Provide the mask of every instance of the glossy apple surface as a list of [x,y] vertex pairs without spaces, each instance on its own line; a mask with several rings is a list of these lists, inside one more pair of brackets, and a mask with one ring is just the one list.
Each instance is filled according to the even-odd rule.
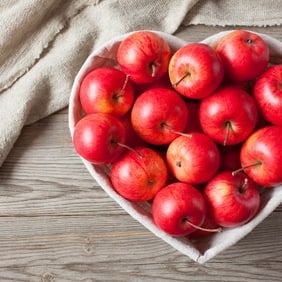
[[211,95],[203,99],[200,104],[199,115],[200,123],[203,131],[217,143],[225,145],[234,145],[239,143],[246,139],[252,132],[256,125],[258,117],[258,111],[254,100],[246,91],[234,86],[223,86]]
[[223,66],[220,58],[213,49],[209,45],[201,43],[191,43],[182,47],[175,52],[170,60],[168,72],[173,87],[181,94],[186,97],[196,99],[203,98],[209,95],[221,84],[223,77]]
[[181,96],[173,90],[162,88],[155,88],[146,91],[138,97],[133,105],[131,112],[131,119],[133,128],[142,139],[148,143],[158,145],[167,144],[177,137],[179,135],[174,131],[183,132],[186,127],[188,120],[188,111],[185,103]]
[[204,222],[206,214],[206,204],[201,193],[193,186],[189,184],[179,182],[175,182],[165,187],[157,193],[153,201],[152,208],[152,215],[155,222],[158,227],[167,233],[174,236],[187,235],[194,231],[196,228],[189,223],[199,226]]
[[110,176],[114,189],[125,198],[132,201],[144,201],[151,200],[155,196],[157,192],[165,186],[167,179],[167,167],[162,157],[158,153],[151,149],[146,147],[135,147],[136,152],[129,150],[125,152],[115,163],[114,161],[111,171]]
[[103,112],[112,114],[119,117],[127,113],[131,107],[133,103],[134,99],[134,89],[130,80],[124,73],[119,70],[112,67],[102,67],[94,70],[88,73],[83,79],[80,86],[79,93],[80,102],[84,110],[88,114],[99,112]]
[[264,71],[268,64],[269,60],[269,48],[266,42],[258,35],[252,32],[244,30],[236,30],[229,33],[222,38],[219,42],[215,49],[222,59],[224,70],[225,76],[229,79],[236,81],[246,81],[255,79],[259,75]]
[[79,155],[90,162],[94,164],[108,164],[116,160],[121,154],[124,148],[119,145],[119,143],[125,143],[126,133],[125,128],[119,119],[114,116],[110,114],[102,113],[97,113],[88,115],[79,120],[74,129],[73,140],[74,147]]
[[169,61],[171,57],[171,52],[170,48],[168,44],[161,36],[154,32],[148,31],[137,31],[129,35],[121,42],[117,52],[117,60],[119,65],[123,72],[129,75],[131,80],[137,83],[150,83],[160,78],[167,72]]
[[243,143],[242,148],[240,154],[241,165],[244,169],[245,173],[251,178],[258,184],[265,187],[271,187],[277,185],[282,184],[282,153],[281,149],[282,131],[282,127],[273,125],[262,128],[256,131]]
[[272,124],[282,126],[282,64],[274,65],[267,69],[258,79],[255,84],[254,89],[253,95],[256,102],[258,106],[259,110],[262,115],[262,117]]
[[167,160],[168,168],[172,173],[179,181],[188,183],[193,184],[200,184],[205,182],[209,180],[218,171],[220,164],[220,154],[219,150],[214,142],[206,135],[201,133],[193,132],[190,137],[180,136],[173,140],[169,145],[167,151]]
[[241,172],[233,176],[231,171],[223,171],[214,176],[207,184],[204,190],[204,197],[207,203],[208,208],[217,224],[223,227],[236,227],[245,224],[255,216],[260,206],[260,196],[256,185],[248,176]]

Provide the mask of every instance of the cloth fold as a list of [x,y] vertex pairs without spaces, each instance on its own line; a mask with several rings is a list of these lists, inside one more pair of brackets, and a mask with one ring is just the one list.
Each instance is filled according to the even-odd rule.
[[[264,25],[282,24],[279,6],[282,7],[282,0],[258,1],[253,0],[247,1],[221,0],[217,1],[185,0],[157,0],[153,1],[141,0],[69,0],[65,1],[51,0],[27,0],[23,1],[13,0],[2,0],[0,4],[0,27],[1,33],[0,44],[0,166],[1,166],[21,132],[24,126],[49,115],[67,106],[74,77],[89,54],[101,44],[115,36],[134,30],[147,29],[163,31],[171,34],[176,32],[181,25],[188,26],[192,24],[223,25],[233,24]],[[246,10],[247,6],[253,10]]]

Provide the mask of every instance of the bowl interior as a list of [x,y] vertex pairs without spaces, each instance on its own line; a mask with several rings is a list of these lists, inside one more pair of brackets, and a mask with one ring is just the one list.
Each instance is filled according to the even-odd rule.
[[[277,208],[282,201],[282,185],[271,189],[266,189],[262,192],[261,199],[261,208],[255,218],[248,223],[240,227],[224,229],[222,232],[214,234],[196,242],[192,242],[184,237],[173,237],[160,230],[154,223],[151,214],[150,206],[147,202],[141,203],[134,203],[127,200],[116,193],[112,187],[109,177],[109,167],[94,165],[82,158],[81,159],[88,171],[105,192],[113,199],[129,214],[154,234],[164,240],[174,248],[199,263],[203,263],[209,260],[225,249],[231,246],[248,234],[274,210]],[[116,55],[119,44],[128,34],[124,34],[109,41],[90,54],[78,73],[74,81],[69,101],[69,128],[72,137],[75,125],[84,115],[79,100],[79,89],[81,81],[88,72],[96,68],[106,66],[113,66],[117,67]],[[263,34],[259,34],[268,44],[270,48],[271,63],[282,63],[282,43],[271,37]],[[155,31],[165,39],[169,44],[173,52],[188,43],[172,35]],[[210,45],[214,47],[220,39],[230,31],[225,31],[214,35],[202,41],[202,42]]]

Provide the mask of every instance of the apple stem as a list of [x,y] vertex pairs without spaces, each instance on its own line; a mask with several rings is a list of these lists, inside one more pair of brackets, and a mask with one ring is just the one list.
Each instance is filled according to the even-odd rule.
[[149,64],[151,71],[151,76],[154,77],[156,76],[156,69],[157,71],[156,66],[153,62],[151,64],[150,62],[150,66]]
[[254,43],[253,39],[249,38],[244,41],[249,45],[253,45]]
[[191,74],[188,70],[178,81],[172,84],[172,85],[174,88],[177,87],[178,84],[182,82],[185,78],[191,75]]
[[212,228],[213,229],[207,228],[203,228],[205,227],[198,226],[194,224],[187,219],[184,220],[193,227],[199,230],[207,232],[212,232],[217,233],[215,232],[220,232],[222,231],[222,227]]
[[181,131],[177,131],[173,129],[165,123],[162,123],[161,126],[165,128],[169,131],[176,134],[190,138],[192,137],[192,134],[180,132]]
[[135,153],[141,158],[145,158],[144,157],[140,152],[137,152],[139,151],[135,149],[126,145],[127,144],[123,144],[118,142],[116,144],[122,147]]
[[121,91],[121,92],[125,92],[124,91],[128,83],[129,79],[130,76],[127,74],[122,88]]
[[247,168],[258,165],[260,165],[263,163],[260,161],[256,161],[256,162],[245,166],[238,169],[232,172],[233,177],[234,176],[238,173],[245,170]]
[[239,192],[243,194],[246,190],[246,187],[248,183],[248,178],[245,178],[243,183],[241,187],[239,188]]
[[231,127],[231,122],[229,121],[228,120],[225,124],[226,129],[227,127],[227,132],[225,136],[225,138],[223,144],[225,146],[226,146],[229,138]]
[[130,76],[128,75],[126,75],[126,77],[122,87],[118,92],[114,94],[113,98],[116,99],[123,95],[124,92],[129,80]]

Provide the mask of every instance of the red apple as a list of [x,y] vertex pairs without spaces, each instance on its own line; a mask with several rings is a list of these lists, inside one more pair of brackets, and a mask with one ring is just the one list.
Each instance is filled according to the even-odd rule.
[[181,96],[173,90],[162,88],[155,88],[146,91],[138,97],[133,105],[131,112],[131,116],[132,126],[139,136],[148,143],[158,145],[167,144],[177,137],[179,134],[175,132],[183,132],[188,122],[188,113],[186,105]]
[[225,145],[234,145],[239,143],[246,139],[252,132],[256,125],[258,117],[258,111],[254,99],[245,91],[235,86],[223,86],[209,96],[203,99],[200,104],[199,115],[202,130],[216,142]]
[[157,192],[165,186],[167,179],[167,168],[165,162],[158,153],[151,149],[146,147],[137,147],[132,150],[125,151],[121,157],[113,163],[110,174],[111,181],[114,188],[120,195],[129,200],[134,201],[144,201],[151,200],[155,196]]
[[171,52],[170,48],[168,44],[161,36],[154,32],[148,31],[138,31],[130,34],[121,42],[117,52],[117,60],[120,67],[126,74],[130,75],[131,80],[137,83],[150,83],[160,78],[167,72],[169,61],[171,57]]
[[200,184],[205,182],[209,180],[218,171],[220,164],[220,153],[215,143],[206,135],[201,133],[193,132],[190,137],[180,136],[173,140],[169,145],[167,151],[167,160],[168,168],[172,173],[179,181],[188,183],[193,184]]
[[258,106],[260,112],[263,118],[270,122],[271,124],[278,125],[282,126],[282,64],[277,65],[273,65],[262,74],[255,83],[253,95],[256,102]]
[[200,43],[190,43],[177,50],[173,55],[170,61],[168,70],[170,79],[173,87],[181,94],[189,98],[203,98],[211,94],[221,84],[223,77],[223,66],[220,58],[213,49],[213,48],[206,44]]
[[237,81],[246,81],[255,79],[258,75],[262,73],[267,66],[269,61],[269,48],[266,42],[258,35],[252,32],[244,30],[236,30],[229,33],[222,38],[217,45],[215,49],[222,59],[224,67],[224,72],[226,77],[232,80]]
[[112,114],[119,117],[127,113],[131,107],[133,103],[134,99],[134,89],[131,82],[128,77],[124,73],[119,70],[112,67],[102,67],[93,70],[86,74],[81,83],[79,91],[79,96],[82,107],[87,114],[90,114],[98,112],[103,112]]
[[154,221],[158,227],[167,233],[174,236],[187,235],[194,231],[197,228],[194,226],[200,226],[204,222],[206,214],[206,204],[201,193],[196,188],[191,185],[186,183],[177,182],[169,185],[160,190],[156,195],[153,201],[152,208],[152,215]]
[[125,143],[126,134],[125,129],[123,125],[120,120],[114,116],[110,114],[104,113],[95,113],[93,114],[87,115],[78,121],[78,122],[75,126],[73,136],[73,141],[74,147],[78,154],[85,159],[94,164],[108,164],[116,160],[121,154],[124,149],[123,147],[119,145]]
[[223,171],[214,176],[207,184],[204,190],[204,197],[207,203],[208,208],[217,224],[223,227],[235,227],[243,225],[252,219],[256,214],[260,205],[260,196],[256,185],[248,176],[241,172],[233,176],[231,171]]
[[247,175],[260,186],[270,187],[282,184],[282,153],[281,149],[282,131],[282,127],[273,125],[262,128],[256,131],[243,143],[240,154],[241,165]]

